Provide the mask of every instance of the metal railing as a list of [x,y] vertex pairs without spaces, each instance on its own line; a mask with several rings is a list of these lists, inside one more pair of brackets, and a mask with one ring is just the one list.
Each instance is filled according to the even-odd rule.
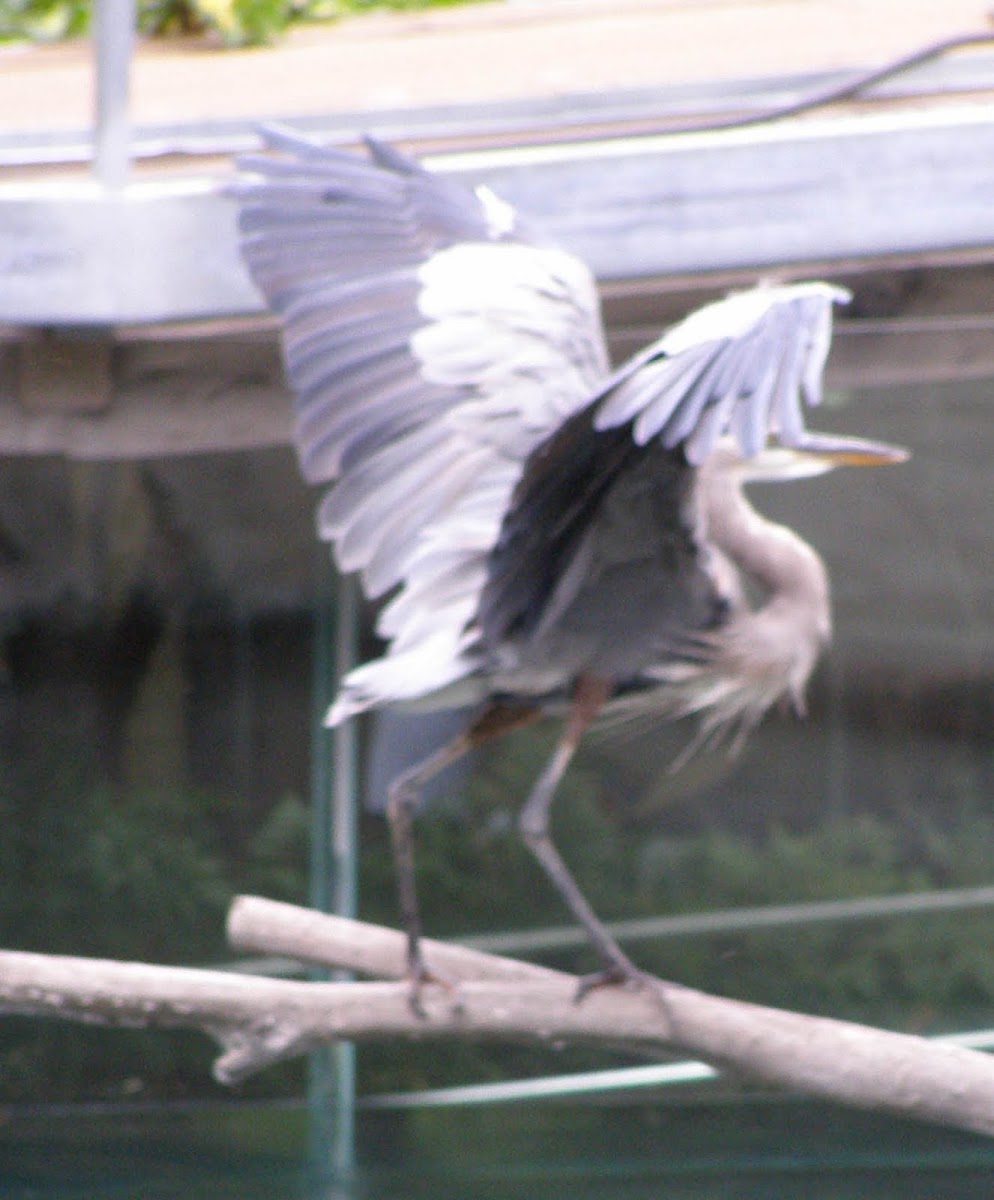
[[94,154],[93,160],[95,176],[106,189],[122,188],[127,180],[130,155],[130,128],[129,105],[130,73],[136,16],[135,0],[96,0],[94,15],[95,77]]

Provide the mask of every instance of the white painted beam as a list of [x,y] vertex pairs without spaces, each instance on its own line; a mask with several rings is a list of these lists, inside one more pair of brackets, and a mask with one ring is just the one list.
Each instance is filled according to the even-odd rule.
[[[868,260],[939,261],[966,253],[994,259],[994,107],[959,105],[789,122],[734,131],[623,139],[445,156],[436,160],[439,168],[485,182],[542,224],[552,238],[586,258],[603,280],[728,271],[803,273],[806,264]],[[238,259],[232,204],[218,193],[215,180],[138,183],[117,194],[78,184],[0,186],[0,323],[83,326],[171,321],[256,312],[261,304]]]

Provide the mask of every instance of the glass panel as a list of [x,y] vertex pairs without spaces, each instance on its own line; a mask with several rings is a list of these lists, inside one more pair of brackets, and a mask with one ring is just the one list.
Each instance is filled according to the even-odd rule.
[[[0,470],[0,911],[0,943],[9,948],[193,964],[227,959],[223,918],[234,891],[250,890],[302,902],[306,900],[311,657],[311,592],[316,561],[311,504],[289,449],[135,462],[84,463],[53,459],[7,459]],[[209,1043],[192,1035],[119,1033],[23,1020],[0,1023],[0,1090],[8,1101],[221,1093],[209,1083]],[[285,1088],[279,1075],[261,1089]]]
[[[223,909],[236,889],[296,900],[306,898],[308,741],[314,548],[312,506],[288,450],[106,464],[8,458],[0,476],[0,943],[13,948],[202,963],[223,958]],[[735,758],[702,752],[674,775],[667,768],[693,735],[688,725],[590,738],[556,805],[556,837],[599,913],[611,919],[991,884],[994,849],[992,728],[994,653],[990,464],[994,456],[990,380],[834,394],[817,425],[909,444],[910,464],[754,490],[757,507],[808,537],[829,564],[835,596],[836,642],[813,681],[807,721],[773,715]],[[797,1147],[807,1195],[845,1195],[813,1181],[830,1160],[853,1175],[852,1195],[872,1195],[866,1147],[897,1170],[986,1165],[986,1143],[787,1100],[717,1092],[648,1103],[363,1115],[360,1150],[376,1195],[412,1194],[410,1176],[463,1178],[476,1194],[517,1194],[498,1163],[521,1162],[521,1192],[564,1178],[577,1191],[576,1154],[590,1167],[583,1186],[608,1195],[615,1177],[628,1197],[703,1171],[680,1195],[707,1195],[715,1180],[753,1172],[741,1195],[769,1195],[786,1146]],[[994,1025],[993,915],[983,910],[638,941],[628,947],[638,962],[669,977],[731,995],[927,1032]],[[438,935],[565,924],[563,910],[514,836],[515,811],[551,746],[552,728],[515,734],[467,772],[443,780],[418,827],[421,890],[428,930]],[[210,1046],[201,1038],[8,1021],[0,1029],[0,1098],[9,1101],[219,1096],[209,1081]],[[364,1093],[618,1065],[625,1056],[595,1051],[389,1045],[363,1048],[359,1080]],[[368,798],[374,808],[399,757],[414,758],[445,732],[434,720],[419,728],[388,722],[369,725]],[[362,915],[395,924],[393,879],[382,818],[363,817]],[[266,1073],[246,1094],[298,1097],[304,1088],[299,1068]],[[232,1145],[274,1146],[269,1110],[254,1110],[251,1138],[238,1126]],[[296,1171],[302,1139],[299,1115],[281,1127],[283,1172]],[[551,951],[546,960],[584,971],[593,964],[586,952]],[[958,1195],[949,1177],[928,1194]]]

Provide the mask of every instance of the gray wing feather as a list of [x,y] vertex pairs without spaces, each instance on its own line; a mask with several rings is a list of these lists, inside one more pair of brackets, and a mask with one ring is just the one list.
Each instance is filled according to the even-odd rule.
[[662,387],[651,388],[649,403],[642,408],[634,422],[633,431],[636,442],[642,446],[658,435],[668,447],[675,446],[693,434],[712,389],[712,381],[720,374],[726,345],[721,343],[714,347],[697,347],[671,359],[661,360],[668,369],[661,381]]
[[801,403],[811,406],[820,403],[822,371],[830,340],[832,304],[849,300],[845,290],[822,283],[806,283],[779,287],[762,287],[707,305],[667,332],[604,390],[593,420],[595,429],[606,430],[633,421],[633,438],[642,446],[658,435],[667,449],[682,444],[690,464],[698,465],[708,457],[720,437],[731,432],[745,457],[756,455],[772,435],[786,445],[801,446],[806,437]]
[[[239,204],[244,258],[269,303],[282,316],[287,374],[296,396],[295,438],[305,478],[334,485],[319,505],[318,526],[344,569],[361,570],[366,591],[374,597],[402,584],[380,619],[397,664],[358,672],[344,705],[374,702],[378,694],[425,691],[459,676],[460,637],[484,584],[486,560],[525,455],[603,384],[608,368],[594,283],[583,263],[535,243],[510,209],[484,190],[475,191],[428,172],[391,148],[369,141],[367,157],[325,148],[282,129],[265,132],[270,152],[242,158],[244,175],[232,190]],[[400,663],[425,675],[422,680],[399,679]]]

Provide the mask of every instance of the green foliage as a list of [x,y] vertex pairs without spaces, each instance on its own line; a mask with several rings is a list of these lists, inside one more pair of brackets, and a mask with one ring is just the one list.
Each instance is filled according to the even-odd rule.
[[[102,788],[74,792],[69,779],[36,792],[16,787],[0,794],[0,942],[4,948],[162,963],[205,964],[230,958],[224,939],[224,920],[231,898],[238,891],[252,891],[299,903],[306,897],[307,811],[302,801],[289,795],[275,805],[264,822],[237,846],[227,833],[230,803],[195,792],[142,791],[121,796]],[[181,1095],[210,1091],[210,1064],[216,1050],[210,1040],[195,1033],[109,1030],[21,1019],[0,1022],[0,1098],[10,1101]],[[299,1066],[261,1083],[264,1092],[299,1079]]]
[[305,904],[308,891],[306,869],[311,823],[307,806],[297,795],[287,794],[276,803],[259,829],[247,841],[241,890],[300,904]]
[[[979,1014],[987,1021],[994,998],[994,967],[986,950],[994,930],[994,917],[986,910],[945,915],[909,916],[751,931],[703,939],[682,939],[658,943],[637,957],[651,969],[700,987],[760,1002],[910,1028],[967,1024]],[[927,829],[911,843],[899,828],[865,816],[829,822],[803,834],[776,828],[759,844],[717,834],[667,845],[648,843],[641,852],[642,891],[655,910],[702,910],[883,895],[943,887],[965,887],[988,883],[994,842],[994,821],[980,816],[945,830]]]
[[[966,812],[950,816],[943,827],[916,816],[915,828],[866,814],[830,820],[800,833],[776,826],[754,838],[718,830],[672,838],[663,815],[654,827],[625,827],[606,810],[604,783],[587,758],[570,774],[558,804],[557,843],[596,910],[606,917],[638,917],[873,896],[990,884],[994,859],[994,818]],[[982,911],[906,916],[640,941],[627,947],[637,963],[667,979],[746,1000],[915,1031],[942,1030],[988,1024],[994,1007],[994,913]],[[416,826],[420,893],[428,934],[450,936],[480,931],[567,925],[561,903],[515,835],[516,798],[524,795],[549,749],[542,739],[521,735],[473,781],[464,800],[424,814]],[[550,1063],[549,1051],[479,1045],[411,1046],[365,1046],[359,1060],[365,1089],[429,1086],[609,1065],[617,1059],[599,1051],[571,1049]],[[370,822],[364,837],[361,895],[364,917],[396,924],[392,863],[383,824]],[[545,961],[582,973],[596,967],[587,950],[545,956]]]
[[[0,945],[41,951],[192,964],[225,960],[224,916],[232,894],[246,890],[300,903],[307,899],[308,806],[294,795],[281,798],[253,826],[237,798],[181,790],[116,793],[78,783],[79,764],[46,778],[0,783]],[[967,811],[930,824],[921,816],[909,824],[866,815],[835,819],[801,832],[775,827],[754,838],[717,830],[673,838],[661,816],[654,825],[625,826],[604,807],[608,789],[590,757],[579,761],[558,804],[557,842],[598,911],[610,919],[989,884],[994,853],[994,819]],[[728,996],[912,1029],[940,1029],[989,1022],[994,999],[993,915],[982,910],[644,941],[628,947],[636,961],[661,975]],[[546,738],[520,735],[471,782],[465,796],[438,803],[416,824],[419,883],[427,931],[440,936],[567,923],[561,904],[515,834],[517,801],[549,750]],[[0,1099],[11,1100],[210,1094],[211,1042],[194,1034],[90,1029],[18,1019],[0,1024]],[[394,1044],[365,1046],[359,1060],[364,1089],[393,1089],[597,1066],[617,1060],[596,1050],[569,1050],[551,1061],[548,1050],[471,1044],[410,1046]],[[381,817],[363,817],[360,891],[364,917],[396,925],[395,881],[385,823]],[[300,1065],[262,1075],[251,1087],[252,1094],[300,1093]],[[595,966],[587,951],[556,955],[556,964],[582,972]]]
[[6,0],[6,4],[0,7],[0,39],[25,38],[32,40],[49,40],[80,35],[87,30],[90,18],[91,0]]
[[297,14],[297,7],[292,0],[145,0],[139,11],[139,28],[146,33],[159,36],[180,33],[197,33],[213,29],[224,45],[233,46],[265,43],[282,31]]
[[125,802],[102,788],[88,793],[17,806],[8,797],[0,801],[0,821],[5,831],[0,857],[0,941],[8,947],[162,961],[192,961],[219,953],[219,940],[209,921],[222,919],[228,892],[221,868],[203,825],[191,820],[190,799],[169,794],[132,796]]
[[[225,46],[255,45],[269,42],[294,22],[338,19],[347,15],[379,8],[414,10],[459,4],[468,0],[138,0],[138,26],[141,32],[154,36],[201,33],[212,30]],[[48,40],[83,34],[88,30],[92,17],[92,0],[7,0],[0,8],[0,39],[25,38],[32,40]]]

